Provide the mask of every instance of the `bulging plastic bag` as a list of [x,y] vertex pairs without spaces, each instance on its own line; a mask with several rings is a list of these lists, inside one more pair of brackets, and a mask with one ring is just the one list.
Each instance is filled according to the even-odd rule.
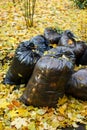
[[72,51],[68,48],[64,47],[59,47],[54,49],[53,49],[46,55],[41,57],[35,66],[34,71],[27,85],[23,94],[20,98],[20,99],[23,103],[27,105],[40,106],[44,106],[55,107],[59,98],[63,96],[65,92],[65,87],[72,73],[74,65],[74,55]]
[[85,43],[86,42],[80,41],[76,41],[76,45],[74,46],[73,50],[77,58],[83,55],[85,50],[86,50],[87,46]]
[[58,44],[59,41],[61,37],[61,34],[56,31],[58,30],[48,27],[50,28],[45,28],[44,33],[45,38],[51,43],[49,44]]
[[71,95],[75,97],[76,98],[80,99],[87,100],[87,69],[83,69],[79,70],[73,74],[72,75],[70,79],[66,88],[66,93],[67,95]]
[[20,43],[20,44],[16,50],[12,63],[6,75],[4,82],[6,84],[16,84],[16,85],[20,84],[27,83],[27,82],[29,79],[33,71],[34,67],[36,63],[43,54],[44,52],[45,51],[49,49],[48,44],[48,42],[44,36],[40,35],[33,37],[31,40]]
[[[84,51],[83,55],[80,55],[82,56],[77,59],[77,65],[87,65],[87,49],[85,50]],[[86,48],[87,48],[87,47],[86,46]]]
[[70,47],[60,46],[58,46],[58,47],[50,49],[51,50],[45,51],[47,52],[43,54],[47,56],[59,57],[63,57],[67,59],[68,60],[70,60],[74,65],[75,63],[75,59],[76,61],[75,55],[73,51]]
[[63,46],[67,46],[70,47],[68,46],[73,47],[75,46],[75,37],[73,33],[69,30],[65,30],[62,34],[60,39],[58,45]]
[[87,48],[87,46],[85,42],[83,41],[76,41],[75,38],[74,34],[69,30],[65,30],[62,35],[59,41],[58,45],[61,46],[65,46],[70,47],[73,51],[75,55],[76,59],[76,65],[79,65],[81,62],[82,66],[84,63],[82,65],[82,63],[84,60],[82,59],[84,59],[83,57],[80,61],[81,56],[82,58],[83,53],[85,58],[86,52],[84,55],[84,53]]
[[81,41],[77,41],[75,45],[72,49],[75,54],[76,60],[76,64],[79,65],[80,63],[80,59],[84,54],[85,50],[86,52],[87,46],[85,43],[86,42]]

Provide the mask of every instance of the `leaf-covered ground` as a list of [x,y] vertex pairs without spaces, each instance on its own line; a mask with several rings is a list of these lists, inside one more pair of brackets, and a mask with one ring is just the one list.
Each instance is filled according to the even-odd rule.
[[17,100],[23,92],[25,88],[22,84],[19,89],[16,89],[20,86],[3,85],[2,83],[3,79],[4,78],[9,66],[13,56],[14,56],[14,52],[18,45],[21,41],[28,40],[33,36],[40,34],[43,34],[44,28],[51,26],[52,27],[61,28],[62,30],[69,29],[73,31],[78,37],[78,39],[84,40],[87,41],[87,9],[83,10],[78,9],[74,6],[72,1],[66,0],[48,0],[40,1],[42,0],[37,0],[34,19],[34,27],[27,29],[26,30],[26,25],[22,10],[21,11],[22,5],[21,3],[21,7],[17,2],[17,0],[15,0],[16,2],[15,7],[14,5],[12,1],[13,0],[0,0],[0,130],[57,130],[63,127],[73,126],[74,127],[78,127],[77,124],[78,122],[82,123],[87,124],[87,101],[76,100],[76,99],[71,97],[67,98],[65,95],[62,99],[59,99],[58,104],[56,109],[52,108],[49,109],[48,107],[40,108],[35,107],[31,106],[28,107],[21,103]]

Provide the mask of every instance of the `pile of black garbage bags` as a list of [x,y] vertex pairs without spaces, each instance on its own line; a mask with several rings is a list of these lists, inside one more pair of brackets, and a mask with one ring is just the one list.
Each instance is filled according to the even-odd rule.
[[[4,80],[4,84],[8,84],[13,85],[13,84],[17,85],[24,84],[26,85],[25,90],[23,94],[20,98],[20,99],[23,103],[27,105],[40,106],[45,106],[54,107],[57,105],[58,99],[63,97],[65,95],[64,94],[73,96],[74,97],[78,99],[87,100],[87,71],[86,67],[77,71],[74,70],[75,66],[82,65],[87,65],[87,46],[85,42],[81,41],[77,41],[74,35],[70,30],[66,30],[61,33],[57,32],[57,30],[52,28],[46,28],[43,35],[38,35],[34,37],[27,41],[21,42],[17,48],[15,52],[15,54],[11,64]],[[53,46],[55,43],[57,47],[53,48]]]

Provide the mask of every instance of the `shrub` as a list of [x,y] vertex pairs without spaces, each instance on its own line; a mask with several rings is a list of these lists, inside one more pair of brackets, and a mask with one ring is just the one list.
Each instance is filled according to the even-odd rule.
[[77,6],[81,9],[83,9],[87,7],[87,0],[73,0]]

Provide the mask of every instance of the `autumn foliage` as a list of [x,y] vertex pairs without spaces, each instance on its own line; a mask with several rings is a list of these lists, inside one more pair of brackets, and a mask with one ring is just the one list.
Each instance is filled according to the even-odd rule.
[[[16,48],[18,47],[19,43],[25,40],[29,40],[32,37],[36,35],[42,34],[45,28],[49,26],[51,27],[55,27],[56,29],[60,28],[62,30],[70,29],[71,30],[77,35],[79,40],[80,39],[86,41],[87,41],[87,9],[81,10],[75,6],[74,6],[72,1],[64,0],[52,0],[43,0],[45,1],[38,0],[36,1],[36,5],[34,17],[34,22],[33,27],[32,27],[28,29],[26,27],[26,23],[25,19],[23,15],[23,11],[21,8],[23,5],[23,3],[19,4],[17,0],[15,0],[15,7],[13,1],[9,0],[0,0],[0,130],[42,130],[46,129],[50,130],[54,130],[71,126],[76,127],[74,128],[78,127],[78,123],[80,123],[87,124],[87,101],[78,100],[74,98],[70,97],[64,96],[58,100],[58,103],[56,108],[41,107],[39,108],[31,106],[26,106],[18,100],[21,95],[22,95],[24,90],[25,90],[25,85],[5,85],[3,84],[3,80],[10,65]],[[77,70],[83,66],[81,66],[77,67],[76,65],[75,70]]]

